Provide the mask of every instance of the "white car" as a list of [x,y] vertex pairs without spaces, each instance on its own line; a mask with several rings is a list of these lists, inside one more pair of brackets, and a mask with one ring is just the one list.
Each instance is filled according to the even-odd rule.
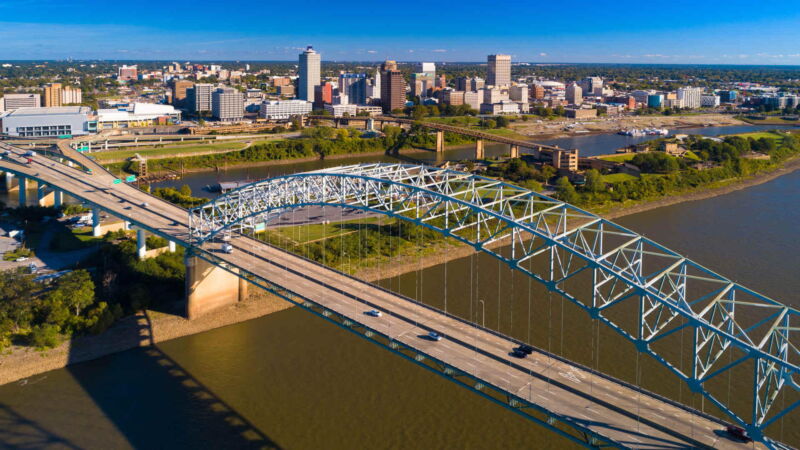
[[374,309],[369,311],[368,311],[364,314],[368,315],[372,317],[380,317],[382,316],[382,312]]
[[229,254],[233,252],[233,246],[229,244],[225,243],[227,244],[223,244],[221,249],[224,253],[228,253]]
[[439,342],[442,338],[442,336],[436,332],[434,331],[432,331],[428,333],[428,338],[431,340]]
[[22,256],[24,257],[20,257],[15,260],[17,262],[23,262],[28,260],[30,258]]

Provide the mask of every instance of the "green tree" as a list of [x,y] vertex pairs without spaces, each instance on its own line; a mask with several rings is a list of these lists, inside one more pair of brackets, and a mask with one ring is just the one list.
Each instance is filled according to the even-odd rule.
[[585,182],[584,189],[589,192],[593,193],[597,193],[601,192],[605,190],[605,184],[602,179],[600,172],[595,169],[591,169],[586,172],[585,177]]
[[579,196],[572,184],[566,176],[562,176],[557,180],[556,187],[556,194],[559,199],[565,202],[572,204],[576,204],[579,200]]

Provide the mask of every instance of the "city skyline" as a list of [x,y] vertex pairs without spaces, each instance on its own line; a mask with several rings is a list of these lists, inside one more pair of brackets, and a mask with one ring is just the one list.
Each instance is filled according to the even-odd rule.
[[[254,60],[291,61],[308,45],[313,45],[327,61],[434,60],[442,62],[471,62],[484,60],[486,54],[502,53],[511,55],[514,62],[730,64],[800,65],[799,6],[775,1],[762,2],[757,9],[740,0],[694,3],[680,1],[659,5],[623,0],[611,8],[597,8],[592,2],[578,1],[568,11],[558,5],[513,5],[508,8],[443,8],[447,21],[432,12],[429,20],[420,20],[413,7],[389,9],[388,5],[375,5],[368,14],[331,15],[321,2],[306,2],[302,7],[303,20],[269,20],[297,15],[298,5],[277,3],[257,21],[251,5],[234,2],[222,14],[205,2],[176,1],[151,9],[139,10],[87,0],[71,8],[53,0],[11,0],[0,5],[0,60],[65,59],[162,60]],[[383,17],[387,26],[373,27],[371,18]],[[52,15],[52,8],[59,6],[59,15]]]

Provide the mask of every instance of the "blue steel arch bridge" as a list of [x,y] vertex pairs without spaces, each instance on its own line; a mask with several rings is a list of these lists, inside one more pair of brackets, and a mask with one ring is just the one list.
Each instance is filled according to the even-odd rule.
[[[28,160],[23,149],[1,144],[6,153],[0,161],[0,170],[20,179],[20,198],[24,197],[24,181],[37,181],[39,194],[51,189],[59,198],[65,193],[95,209],[127,221],[138,230],[141,251],[146,231],[186,248],[188,268],[197,258],[260,287],[440,375],[580,445],[591,447],[646,448],[732,448],[744,445],[720,436],[728,422],[744,427],[761,448],[789,448],[772,437],[775,424],[791,414],[800,403],[795,376],[798,369],[797,310],[750,290],[632,231],[564,202],[494,179],[434,167],[394,164],[364,164],[278,177],[247,185],[188,212],[118,180],[94,161],[78,153],[42,154]],[[313,205],[361,209],[417,224],[457,240],[494,257],[577,306],[590,317],[631,343],[631,348],[651,358],[718,409],[724,420],[538,349],[521,361],[508,354],[520,341],[256,240],[250,236],[273,218],[291,209]],[[712,386],[731,372],[747,382],[748,389],[727,397]],[[670,349],[677,335],[690,334],[685,351],[689,364],[678,361]],[[423,339],[430,330],[445,336],[440,343]],[[578,380],[588,375],[595,381],[591,391]],[[385,312],[379,319],[364,314],[366,308]],[[221,240],[235,249],[230,253],[220,251]]]

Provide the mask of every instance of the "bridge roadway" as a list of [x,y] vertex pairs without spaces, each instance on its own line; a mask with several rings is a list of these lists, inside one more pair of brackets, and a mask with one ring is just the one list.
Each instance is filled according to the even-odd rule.
[[[467,373],[476,375],[484,381],[530,401],[628,447],[639,448],[749,448],[754,445],[735,442],[725,437],[720,423],[607,378],[594,375],[582,368],[537,352],[525,359],[512,358],[509,353],[515,343],[510,339],[468,324],[402,297],[244,236],[235,236],[231,242],[235,249],[232,254],[220,253],[211,242],[199,251],[213,252],[215,257],[297,294],[431,356]],[[37,156],[29,164],[25,164],[22,149],[0,144],[13,153],[0,161],[0,170],[9,170],[61,189],[66,193],[184,246],[188,245],[188,212],[126,184],[111,184],[114,177],[76,151],[72,154],[94,169],[92,174]],[[432,329],[446,337],[436,342],[423,338]],[[377,319],[364,314],[372,307],[384,311],[383,316]]]

